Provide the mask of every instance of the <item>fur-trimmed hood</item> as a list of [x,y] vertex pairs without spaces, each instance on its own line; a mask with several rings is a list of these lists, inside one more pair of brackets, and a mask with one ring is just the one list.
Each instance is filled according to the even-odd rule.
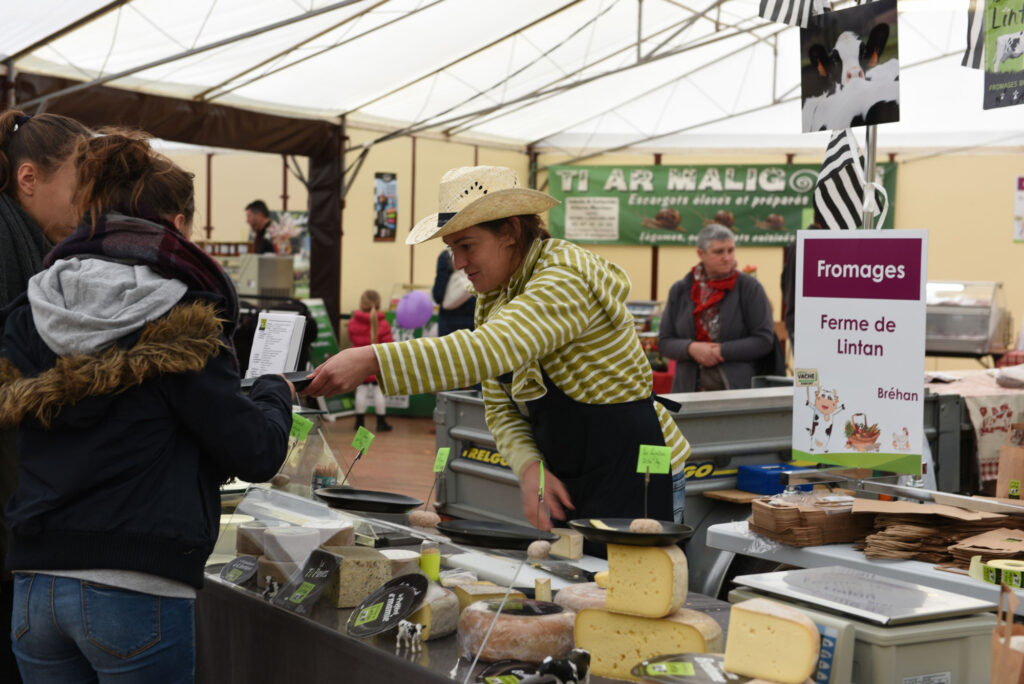
[[[218,317],[214,303],[205,299],[179,303],[163,317],[147,324],[138,332],[96,354],[57,356],[43,345],[31,323],[31,313],[27,305],[13,312],[6,320],[4,356],[0,361],[0,425],[13,426],[27,419],[38,420],[45,428],[64,420],[62,409],[79,406],[86,399],[113,396],[161,375],[199,372],[225,345],[222,335],[224,321]],[[86,420],[101,420],[106,414],[94,406]]]

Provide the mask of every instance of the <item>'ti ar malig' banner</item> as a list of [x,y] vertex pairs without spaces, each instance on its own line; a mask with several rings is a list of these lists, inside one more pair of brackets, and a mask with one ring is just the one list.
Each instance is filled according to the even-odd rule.
[[901,473],[920,473],[923,444],[927,231],[883,231],[804,231],[797,235],[797,292],[795,314],[795,382],[792,435],[794,459],[853,467],[862,467]]
[[[819,164],[777,165],[593,166],[551,166],[549,173],[549,192],[562,203],[549,211],[549,222],[552,235],[578,243],[637,245],[696,245],[696,234],[710,222],[726,223],[737,233],[737,244],[758,246],[783,245],[792,242],[797,231],[813,223],[813,192],[820,168]],[[878,164],[878,173],[891,201],[895,196],[896,164]],[[883,228],[892,228],[894,212],[890,206]]]

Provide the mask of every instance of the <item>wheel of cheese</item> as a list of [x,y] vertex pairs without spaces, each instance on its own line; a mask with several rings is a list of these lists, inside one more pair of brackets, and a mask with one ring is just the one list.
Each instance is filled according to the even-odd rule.
[[310,553],[320,545],[320,530],[289,526],[288,527],[270,528],[265,529],[263,534],[264,548],[264,555],[270,560],[292,562],[302,562],[308,557]]
[[562,658],[568,655],[573,646],[574,612],[554,603],[524,599],[507,601],[485,644],[484,637],[491,625],[501,601],[496,599],[473,603],[463,610],[458,623],[458,641],[463,656],[471,660],[480,652],[480,660],[490,662],[506,659],[521,660],[533,663],[540,663],[548,656]]
[[267,521],[253,520],[253,521],[241,523],[238,527],[236,543],[236,551],[240,554],[260,556],[264,554],[264,547],[263,536],[266,529],[273,527],[286,527],[287,523],[280,521]]
[[282,586],[289,581],[290,577],[299,570],[301,564],[284,561],[276,561],[266,558],[266,556],[260,556],[257,561],[257,585],[261,588],[266,588],[268,581],[268,577],[272,579]]
[[423,599],[423,604],[406,620],[423,625],[422,641],[427,641],[447,636],[456,631],[459,618],[459,604],[454,592],[435,583],[431,582]]
[[553,602],[577,613],[585,609],[605,609],[607,590],[593,582],[570,585],[558,590]]
[[310,529],[318,529],[320,536],[320,545],[339,546],[349,546],[353,544],[354,540],[354,528],[352,524],[346,521],[340,520],[316,520],[305,523],[303,527]]
[[407,574],[420,572],[420,567],[419,562],[420,554],[415,551],[404,549],[381,549],[380,552],[390,561],[392,578]]

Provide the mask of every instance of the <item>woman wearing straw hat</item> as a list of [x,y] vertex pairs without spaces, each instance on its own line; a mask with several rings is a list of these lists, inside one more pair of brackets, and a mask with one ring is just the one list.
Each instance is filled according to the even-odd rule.
[[[636,473],[639,444],[670,445],[679,488],[676,507],[681,512],[682,465],[690,448],[665,408],[653,400],[651,371],[625,304],[631,286],[623,269],[572,243],[549,237],[538,215],[558,203],[548,194],[520,187],[515,171],[502,167],[481,166],[452,169],[444,175],[440,187],[440,212],[417,223],[405,242],[413,245],[441,236],[452,253],[455,267],[464,269],[478,295],[474,330],[459,330],[447,336],[342,350],[315,370],[306,394],[315,396],[350,391],[368,375],[376,375],[386,395],[411,394],[464,387],[482,382],[487,422],[500,451],[520,481],[524,516],[544,531],[553,527],[547,513],[539,513],[537,497],[541,461],[546,465],[546,503],[552,518],[644,516],[643,478]],[[673,520],[673,477],[651,476],[647,516]]]

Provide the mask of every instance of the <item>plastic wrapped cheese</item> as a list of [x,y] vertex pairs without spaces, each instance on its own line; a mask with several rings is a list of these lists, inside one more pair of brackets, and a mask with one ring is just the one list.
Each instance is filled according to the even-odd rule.
[[316,529],[320,533],[320,545],[341,546],[348,546],[353,544],[354,540],[354,527],[350,522],[342,520],[315,520],[304,523],[303,527],[310,529]]
[[459,604],[454,592],[435,583],[431,582],[423,599],[422,605],[406,619],[411,622],[423,625],[424,629],[420,638],[424,641],[440,638],[451,634],[456,631],[459,619]]
[[266,529],[276,527],[285,527],[289,525],[282,521],[266,521],[254,520],[249,522],[243,522],[238,526],[236,542],[236,550],[239,554],[243,554],[259,556],[264,554],[264,544],[263,537]]
[[273,580],[280,585],[286,584],[289,580],[301,567],[299,563],[294,563],[286,561],[277,561],[269,559],[265,556],[260,556],[257,561],[257,585],[261,588],[266,588],[268,584],[268,578]]
[[610,611],[639,616],[656,618],[670,615],[682,607],[687,594],[688,570],[685,556],[678,546],[636,546],[608,544],[608,584],[607,607]]
[[419,564],[420,554],[416,551],[405,549],[381,549],[379,552],[390,560],[392,577],[396,577],[407,574],[420,572],[420,566]]
[[463,657],[472,660],[480,650],[480,660],[488,662],[509,659],[540,663],[548,656],[562,658],[568,655],[573,646],[573,627],[576,614],[554,603],[521,599],[508,601],[499,616],[485,645],[484,638],[494,618],[501,600],[480,601],[472,604],[463,611],[458,623],[458,640]]
[[766,599],[758,598],[735,604],[730,609],[729,635],[726,646],[724,666],[727,671],[746,676],[771,680],[784,684],[800,684],[813,674],[816,668],[819,654],[820,636],[815,623],[805,614],[791,606]]
[[291,526],[286,527],[277,527],[264,529],[263,535],[264,555],[270,560],[302,563],[308,558],[309,554],[320,545],[320,534],[318,530]]
[[591,652],[591,673],[609,678],[638,681],[630,672],[634,665],[645,659],[662,654],[715,652],[722,650],[722,631],[717,622],[705,613],[683,608],[665,618],[647,618],[613,613],[607,610],[585,609],[578,613],[575,623],[575,646]]
[[606,599],[607,591],[593,582],[570,585],[559,590],[555,595],[554,602],[577,613],[585,609],[604,609],[606,605]]

